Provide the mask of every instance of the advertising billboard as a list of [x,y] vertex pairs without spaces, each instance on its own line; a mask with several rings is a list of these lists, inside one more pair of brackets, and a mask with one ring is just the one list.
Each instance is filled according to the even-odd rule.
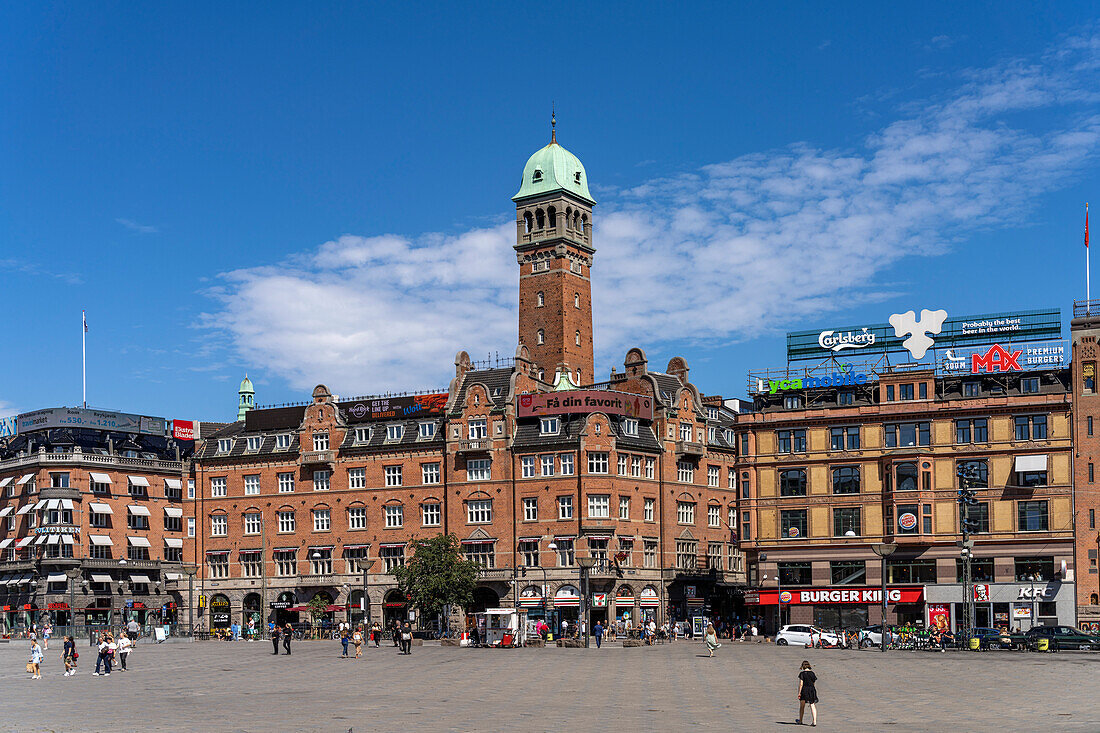
[[17,419],[16,415],[7,417],[0,418],[0,438],[13,437],[18,434]]
[[598,412],[652,420],[653,416],[652,398],[646,396],[603,390],[575,390],[564,392],[519,395],[518,401],[518,417],[526,417],[562,414],[588,414]]
[[192,441],[196,439],[195,423],[193,421],[177,420],[172,420],[172,437],[177,440],[181,440]]
[[117,412],[79,408],[50,408],[17,415],[17,429],[19,433],[25,433],[30,431],[59,428],[81,428],[165,436],[167,425],[165,419]]
[[353,400],[339,403],[339,408],[349,423],[405,417],[424,417],[441,414],[445,408],[448,397],[448,393],[432,393],[432,394]]

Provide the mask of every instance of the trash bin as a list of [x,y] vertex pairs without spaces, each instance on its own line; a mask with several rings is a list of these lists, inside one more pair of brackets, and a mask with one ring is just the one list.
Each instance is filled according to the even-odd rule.
[[969,639],[969,649],[973,651],[980,651],[980,639],[975,637]]
[[1047,638],[1043,638],[1041,637],[1037,639],[1037,651],[1044,652],[1049,651],[1049,646],[1050,640]]

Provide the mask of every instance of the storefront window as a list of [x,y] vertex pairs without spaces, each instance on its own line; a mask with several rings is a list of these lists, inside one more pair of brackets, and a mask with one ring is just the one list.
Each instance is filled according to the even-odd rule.
[[781,527],[782,537],[795,538],[807,536],[808,511],[804,509],[799,510],[784,510],[780,512],[781,516]]
[[888,583],[936,583],[936,568],[934,560],[887,560]]
[[831,585],[865,584],[866,580],[866,568],[865,561],[830,561]]
[[1015,577],[1017,581],[1047,581],[1054,579],[1055,569],[1054,557],[1040,557],[1020,558],[1014,558],[1014,565]]
[[780,472],[779,477],[780,496],[806,496],[806,471],[803,469],[788,469]]
[[795,585],[812,585],[811,563],[806,563],[779,563],[779,573],[782,586]]
[[[974,558],[971,562],[972,581],[989,583],[994,581],[994,562],[992,558]],[[961,559],[956,561],[957,577],[957,582],[963,582],[963,573],[964,563]]]

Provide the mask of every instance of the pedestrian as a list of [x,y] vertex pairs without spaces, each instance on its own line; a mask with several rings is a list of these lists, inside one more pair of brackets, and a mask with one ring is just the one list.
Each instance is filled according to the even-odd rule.
[[291,655],[291,644],[293,633],[293,629],[290,623],[288,622],[283,629],[282,640],[283,647],[286,655]]
[[812,717],[811,726],[816,726],[817,715],[816,706],[818,699],[815,685],[817,678],[808,661],[802,661],[801,670],[798,676],[799,680],[798,697],[800,707],[797,723],[802,726],[805,707],[809,703]]
[[758,628],[755,622],[751,625],[751,631],[750,631],[752,639],[758,643],[761,641],[758,637]]
[[248,623],[247,636],[247,640],[251,642],[255,640],[255,619],[250,618]]
[[341,621],[340,628],[340,638],[342,646],[342,658],[349,658],[348,649],[350,640],[348,632]]
[[141,628],[139,623],[133,617],[127,625],[127,631],[132,645],[135,644],[139,636]]
[[363,637],[362,628],[360,625],[355,631],[352,637],[355,649],[355,658],[358,659],[361,657],[362,651]]
[[380,638],[382,634],[382,630],[381,625],[378,621],[375,621],[372,626],[371,636],[372,636],[375,648],[378,648],[380,645]]
[[101,634],[99,638],[97,649],[98,653],[95,671],[93,672],[93,676],[100,676],[101,672],[105,676],[109,676],[111,667],[110,646],[108,642],[109,635],[105,634]]
[[118,641],[118,654],[122,672],[123,671],[127,671],[127,660],[130,652],[133,646],[133,642],[129,637],[127,632],[122,632]]
[[400,649],[400,645],[401,627],[397,620],[393,620],[391,623],[391,631],[393,639],[394,646]]
[[705,642],[709,652],[709,656],[713,658],[715,650],[721,647],[721,645],[717,639],[717,633],[713,624],[708,624],[705,635]]
[[32,675],[31,679],[41,679],[41,670],[40,666],[43,658],[43,651],[36,639],[31,642],[30,657],[27,669]]
[[65,636],[64,640],[62,658],[65,668],[64,676],[71,676],[75,674],[76,670],[76,661],[78,657],[75,642],[72,636]]
[[272,624],[269,630],[273,644],[273,655],[279,655],[279,644],[281,632],[279,626]]
[[51,623],[47,620],[43,628],[43,642],[44,640],[43,649],[44,651],[48,649],[49,640],[52,634],[53,629]]
[[567,619],[563,619],[561,626],[561,634],[562,638],[568,638],[569,623]]
[[405,622],[404,626],[400,628],[401,653],[408,655],[411,655],[412,630],[408,622]]
[[604,628],[598,619],[593,627],[593,632],[595,639],[597,649],[601,648],[604,632]]

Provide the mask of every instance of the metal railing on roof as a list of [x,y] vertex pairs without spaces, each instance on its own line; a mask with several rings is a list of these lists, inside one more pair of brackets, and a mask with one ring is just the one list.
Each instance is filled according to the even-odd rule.
[[1075,318],[1095,315],[1100,317],[1100,300],[1095,299],[1091,300],[1075,300],[1073,306],[1073,317]]
[[471,365],[474,370],[480,370],[494,368],[507,368],[514,367],[515,363],[515,358],[506,356],[502,357],[498,352],[489,354],[485,360],[471,361]]
[[[337,402],[341,403],[422,395],[446,393],[448,388],[428,388],[419,390],[385,392],[371,395],[365,395],[346,397],[338,396]],[[312,400],[305,401],[278,403],[256,406],[254,410],[272,409],[286,407],[304,407],[312,404]]]

